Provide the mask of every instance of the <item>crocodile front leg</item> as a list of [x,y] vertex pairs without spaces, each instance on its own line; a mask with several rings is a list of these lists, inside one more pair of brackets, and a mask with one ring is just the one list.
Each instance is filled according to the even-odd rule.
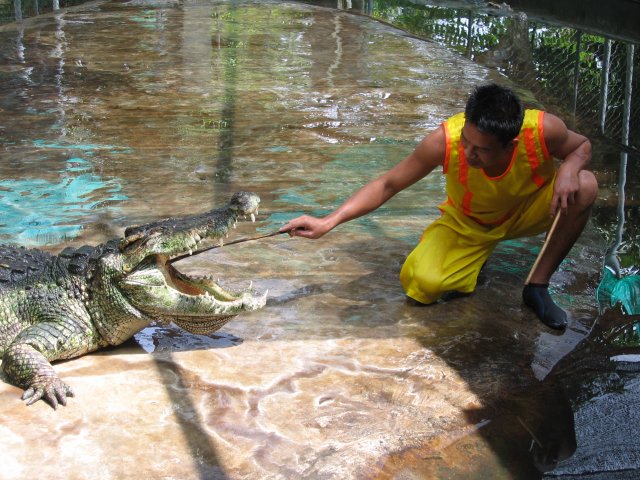
[[66,405],[66,397],[74,396],[72,389],[58,377],[51,365],[44,355],[28,344],[14,344],[6,351],[2,364],[3,370],[12,384],[25,389],[21,399],[26,400],[27,405],[31,405],[42,398],[56,410],[58,404]]
[[22,331],[13,341],[5,352],[2,362],[2,368],[11,383],[26,390],[21,398],[30,405],[41,399],[45,400],[55,409],[59,404],[66,405],[66,398],[74,395],[72,389],[58,377],[49,361],[74,357],[96,350],[99,346],[95,339],[95,333],[89,325],[67,317],[53,322],[35,324]]

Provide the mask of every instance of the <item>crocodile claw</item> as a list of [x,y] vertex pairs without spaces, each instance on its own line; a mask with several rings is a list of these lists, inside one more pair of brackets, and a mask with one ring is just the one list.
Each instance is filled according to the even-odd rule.
[[23,394],[21,398],[27,401],[26,404],[31,405],[41,399],[44,400],[52,406],[54,410],[57,409],[58,403],[66,407],[66,397],[74,397],[73,389],[58,378],[52,379],[35,381]]

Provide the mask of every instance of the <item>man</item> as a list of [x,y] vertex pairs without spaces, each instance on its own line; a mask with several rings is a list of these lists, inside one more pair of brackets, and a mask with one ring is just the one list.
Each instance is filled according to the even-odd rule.
[[[400,280],[407,295],[419,303],[428,304],[453,294],[469,294],[475,289],[478,273],[499,241],[547,232],[557,212],[560,216],[545,249],[523,290],[523,300],[548,327],[564,330],[567,323],[565,312],[554,303],[548,292],[549,280],[581,233],[588,219],[598,188],[595,176],[584,168],[591,159],[591,145],[587,138],[572,131],[556,116],[537,110],[524,110],[517,96],[508,88],[491,84],[476,88],[468,100],[465,111],[450,118],[421,141],[412,153],[388,172],[368,183],[332,213],[322,218],[302,216],[292,220],[279,229],[300,237],[319,238],[340,224],[361,216],[379,207],[397,193],[423,178],[437,167],[442,167],[446,178],[447,200],[440,205],[441,217],[426,228],[418,244],[406,259],[400,274]],[[554,164],[554,157],[563,161],[558,169]]]

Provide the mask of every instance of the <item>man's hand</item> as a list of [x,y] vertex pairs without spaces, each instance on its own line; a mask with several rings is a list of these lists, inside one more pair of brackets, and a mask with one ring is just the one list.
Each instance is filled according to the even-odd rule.
[[334,227],[324,218],[318,218],[304,215],[290,221],[278,230],[281,232],[288,232],[290,236],[296,236],[314,239],[320,238],[332,229]]
[[554,192],[550,204],[550,208],[549,215],[554,218],[559,207],[562,215],[566,215],[568,210],[568,206],[575,204],[576,195],[580,188],[579,177],[579,172],[575,171],[568,163],[564,163],[559,167],[554,184]]

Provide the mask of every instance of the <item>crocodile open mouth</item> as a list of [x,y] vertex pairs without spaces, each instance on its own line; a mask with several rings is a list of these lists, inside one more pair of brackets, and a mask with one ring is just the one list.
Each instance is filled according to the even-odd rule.
[[[212,296],[219,301],[233,301],[237,300],[239,296],[222,288],[211,276],[193,276],[182,273],[178,269],[174,267],[170,261],[165,261],[162,270],[164,274],[167,285],[173,288],[182,294],[194,296],[201,295],[208,295]],[[205,251],[193,252],[193,256]]]
[[[251,286],[245,292],[235,293],[227,290],[219,285],[211,275],[192,275],[181,272],[174,264],[184,259],[191,258],[213,249],[223,247],[224,243],[222,237],[214,238],[201,237],[198,233],[190,233],[184,244],[189,245],[185,252],[175,255],[158,254],[156,253],[148,255],[129,275],[129,283],[145,284],[151,288],[157,288],[163,286],[173,290],[182,295],[191,296],[202,296],[209,297],[217,302],[234,302],[246,296],[251,291]],[[257,210],[247,213],[253,223]],[[229,244],[250,240],[242,237],[242,239],[229,242]],[[236,229],[236,221],[229,228]]]
[[216,330],[232,317],[243,311],[257,310],[265,305],[268,292],[257,294],[252,290],[251,285],[246,289],[236,292],[223,288],[210,276],[191,275],[180,271],[163,255],[150,255],[125,277],[122,286],[131,304],[147,315],[158,320],[172,322],[191,333],[208,334]]
[[191,275],[180,271],[174,264],[180,260],[197,255],[214,248],[223,246],[230,230],[234,229],[238,218],[249,217],[253,222],[258,212],[259,196],[248,192],[239,192],[233,196],[227,207],[187,217],[166,219],[127,229],[119,248],[124,258],[123,267],[124,276],[120,286],[131,305],[149,317],[172,322],[193,333],[209,332],[220,327],[225,321],[243,311],[250,311],[263,307],[266,303],[266,293],[257,296],[250,288],[234,293],[223,288],[210,276]]

